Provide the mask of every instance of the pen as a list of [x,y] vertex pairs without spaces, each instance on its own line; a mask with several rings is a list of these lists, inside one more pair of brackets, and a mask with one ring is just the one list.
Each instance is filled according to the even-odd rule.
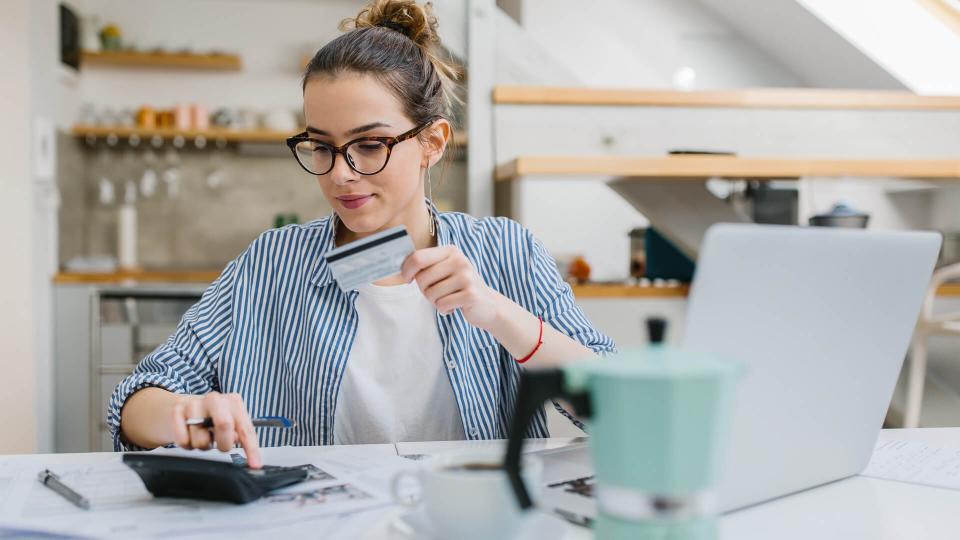
[[593,519],[587,516],[582,515],[559,508],[554,508],[554,512],[560,517],[569,522],[576,525],[587,528],[592,528],[593,524]]
[[38,481],[63,497],[73,504],[82,509],[87,510],[91,507],[89,500],[63,483],[56,474],[48,469],[46,469],[38,474]]
[[[281,416],[269,416],[252,419],[252,423],[254,427],[264,427],[285,428],[283,429],[291,428],[296,426],[296,422]],[[186,425],[190,426],[195,425],[213,429],[214,425],[212,418],[208,417],[205,418],[196,417],[185,420]]]

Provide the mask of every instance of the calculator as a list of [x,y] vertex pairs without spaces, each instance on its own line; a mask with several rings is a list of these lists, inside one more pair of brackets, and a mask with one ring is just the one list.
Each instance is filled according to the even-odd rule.
[[265,466],[260,469],[252,469],[239,464],[188,457],[132,453],[123,455],[123,463],[137,473],[150,493],[157,497],[169,497],[199,499],[245,504],[258,499],[273,490],[307,480],[313,465],[289,466]]

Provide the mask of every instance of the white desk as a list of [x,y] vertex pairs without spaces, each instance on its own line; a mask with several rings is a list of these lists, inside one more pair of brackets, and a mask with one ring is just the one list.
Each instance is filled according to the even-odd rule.
[[[721,523],[722,538],[741,539],[777,538],[781,540],[800,539],[946,539],[960,538],[960,491],[942,489],[862,477],[858,476],[839,481],[725,516]],[[880,440],[915,440],[946,447],[960,447],[960,428],[883,430]]]
[[[960,491],[948,490],[860,477],[853,477],[727,515],[721,519],[721,538],[741,540],[778,538],[783,540],[798,539],[960,539]],[[464,442],[405,443],[397,445],[365,445],[355,449],[358,455],[431,454],[481,446],[502,446],[503,440],[476,443]],[[960,428],[885,430],[880,439],[912,439],[942,446],[960,447]],[[372,540],[408,538],[389,527],[400,511],[390,509],[379,514],[361,538]],[[54,454],[43,457],[44,466],[72,463],[94,463],[110,458],[110,453]],[[566,531],[564,538],[572,540],[591,538],[590,531],[558,520]],[[544,449],[569,444],[571,439],[528,440],[527,449]],[[265,449],[268,461],[272,455],[280,459],[287,450],[283,448]],[[25,459],[36,460],[37,456],[0,456],[0,463]],[[330,451],[331,447],[316,447],[308,450],[319,454]]]

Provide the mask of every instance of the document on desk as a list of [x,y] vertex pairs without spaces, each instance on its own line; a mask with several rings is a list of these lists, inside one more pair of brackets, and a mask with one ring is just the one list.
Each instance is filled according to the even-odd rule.
[[[396,456],[358,459],[363,465],[348,465],[347,456],[331,453],[329,463],[315,457],[297,464],[311,463],[326,473],[313,480],[278,490],[259,500],[246,505],[181,499],[155,498],[145,489],[138,476],[121,462],[120,454],[100,456],[99,462],[69,465],[49,465],[66,484],[91,500],[91,510],[81,510],[36,480],[37,471],[47,468],[41,455],[22,461],[16,468],[0,467],[0,531],[14,529],[101,537],[208,536],[214,531],[232,538],[271,535],[275,529],[287,534],[299,530],[312,538],[320,529],[327,538],[339,538],[338,530],[351,530],[349,516],[392,506],[390,496],[364,477],[386,478],[409,466],[409,461]],[[302,454],[279,452],[280,461],[287,461]],[[265,460],[272,465],[269,449],[265,449]]]
[[865,476],[951,489],[960,489],[960,448],[950,448],[933,446],[922,442],[898,440],[890,440],[877,443],[871,460],[861,475]]

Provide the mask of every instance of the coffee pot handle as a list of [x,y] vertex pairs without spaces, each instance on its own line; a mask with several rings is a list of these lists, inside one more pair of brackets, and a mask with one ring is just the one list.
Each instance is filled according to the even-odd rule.
[[564,373],[563,369],[551,369],[526,370],[522,373],[516,405],[510,429],[507,450],[504,463],[504,467],[520,508],[525,510],[533,506],[529,493],[521,477],[520,464],[524,436],[534,416],[546,400],[556,398],[563,398],[569,401],[576,415],[586,418],[590,416],[589,397],[588,393],[573,393],[566,391],[564,383]]

